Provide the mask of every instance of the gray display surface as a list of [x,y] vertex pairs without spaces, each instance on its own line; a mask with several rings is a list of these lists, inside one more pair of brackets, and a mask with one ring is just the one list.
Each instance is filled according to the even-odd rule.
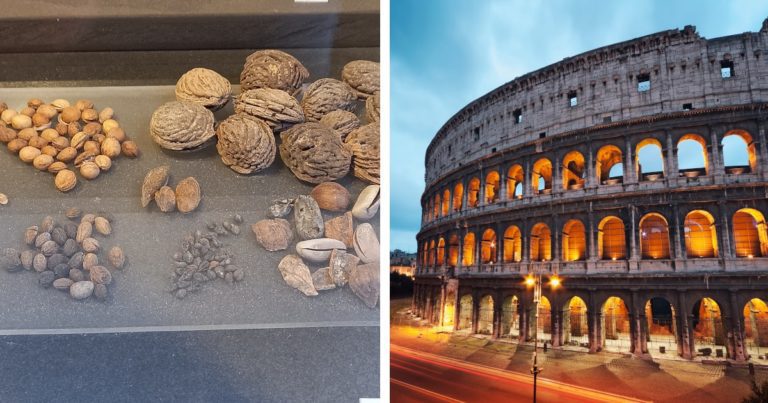
[[[379,309],[368,309],[348,288],[323,292],[316,298],[307,297],[285,284],[277,268],[280,258],[293,251],[296,239],[288,251],[266,252],[255,240],[249,225],[267,217],[267,209],[271,200],[309,193],[313,186],[296,179],[277,156],[274,164],[265,171],[246,176],[235,173],[221,162],[214,146],[195,152],[178,153],[161,150],[148,134],[149,119],[156,106],[175,99],[173,86],[137,86],[133,87],[53,88],[0,88],[0,99],[13,108],[22,108],[30,98],[40,98],[48,102],[60,97],[73,102],[83,98],[92,100],[97,108],[111,107],[127,135],[139,144],[142,154],[139,159],[117,158],[110,170],[91,182],[78,177],[78,186],[66,195],[55,189],[52,174],[38,171],[3,148],[0,152],[0,192],[9,196],[10,202],[0,208],[0,246],[24,249],[23,232],[28,226],[39,224],[47,214],[64,222],[63,211],[75,206],[86,212],[110,212],[114,217],[112,236],[98,238],[104,250],[120,245],[128,258],[128,268],[113,271],[114,282],[109,286],[110,296],[105,302],[95,300],[75,301],[66,293],[37,286],[37,273],[26,271],[16,273],[0,272],[0,334],[40,333],[49,330],[58,332],[117,331],[210,327],[238,328],[357,326],[379,326]],[[247,271],[244,281],[230,285],[221,280],[204,284],[201,290],[180,301],[168,292],[174,254],[179,248],[183,236],[198,229],[205,232],[207,222],[230,220],[234,214],[241,214],[245,220],[241,235],[224,237],[224,242],[232,252],[234,263]],[[172,184],[192,175],[200,182],[203,195],[201,205],[191,214],[163,213],[153,204],[144,210],[139,201],[141,183],[147,170],[162,164],[170,164]],[[350,174],[339,182],[348,188],[354,199],[365,185]],[[218,122],[233,112],[232,103],[215,114]],[[379,231],[378,215],[370,222]],[[312,265],[313,271],[323,265]],[[337,215],[326,214],[326,219]]]

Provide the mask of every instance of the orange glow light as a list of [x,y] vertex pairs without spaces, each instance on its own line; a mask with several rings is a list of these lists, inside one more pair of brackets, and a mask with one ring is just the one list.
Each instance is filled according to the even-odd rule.
[[550,284],[552,288],[556,288],[560,286],[561,282],[561,281],[558,276],[554,276],[550,278]]
[[535,280],[533,276],[532,275],[528,275],[525,280],[525,284],[529,287],[531,287],[535,285]]

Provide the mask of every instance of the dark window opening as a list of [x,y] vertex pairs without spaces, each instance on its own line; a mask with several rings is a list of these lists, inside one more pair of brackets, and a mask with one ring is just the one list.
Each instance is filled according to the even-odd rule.
[[649,74],[641,74],[637,76],[638,84],[638,91],[640,92],[644,92],[649,91],[651,87],[650,76]]
[[689,111],[694,109],[692,103],[684,103],[682,107],[684,111]]
[[734,73],[734,65],[733,61],[727,60],[723,60],[720,62],[721,68],[721,77],[724,78],[729,78],[733,77]]
[[610,123],[612,121],[612,117],[610,116],[605,116],[607,117],[603,117],[603,123]]
[[517,109],[513,111],[513,115],[515,123],[517,124],[522,123],[523,120],[522,115],[522,111],[521,109]]
[[474,139],[475,141],[479,140],[480,136],[480,128],[478,127],[474,129]]
[[495,153],[497,149],[498,148],[493,147],[495,148],[492,148],[492,153]]
[[546,137],[546,132],[540,132],[539,134],[539,138],[542,139]]
[[569,103],[570,107],[574,107],[577,106],[578,102],[577,95],[576,91],[572,91],[567,94],[569,101]]
[[452,145],[449,144],[448,147],[448,154],[451,154],[452,150]]

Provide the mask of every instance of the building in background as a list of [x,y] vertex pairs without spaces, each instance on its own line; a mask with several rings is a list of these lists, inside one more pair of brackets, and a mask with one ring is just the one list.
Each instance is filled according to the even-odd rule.
[[405,252],[398,249],[390,252],[390,272],[394,272],[411,277],[414,277],[416,269],[416,264],[417,254]]

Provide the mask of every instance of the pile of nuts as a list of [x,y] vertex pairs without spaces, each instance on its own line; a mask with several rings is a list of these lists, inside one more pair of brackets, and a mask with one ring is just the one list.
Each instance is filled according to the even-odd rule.
[[65,192],[72,190],[77,184],[77,176],[68,164],[73,164],[83,178],[92,180],[111,168],[113,161],[121,155],[131,158],[138,157],[140,153],[136,143],[128,139],[125,132],[114,118],[114,111],[108,107],[98,112],[90,100],[79,100],[73,105],[65,99],[57,99],[48,104],[39,99],[30,99],[25,107],[19,111],[9,109],[5,103],[0,102],[0,142],[6,143],[8,150],[18,155],[23,162],[32,164],[38,170],[47,171],[56,175],[54,182],[58,190]]
[[200,185],[194,177],[188,177],[180,181],[177,185],[175,190],[168,185],[170,166],[164,165],[150,170],[146,175],[142,185],[141,193],[141,199],[142,207],[147,207],[153,199],[163,213],[172,212],[176,210],[184,214],[190,213],[197,208],[201,200],[201,194]]
[[[70,220],[60,224],[50,216],[45,217],[41,224],[28,227],[24,234],[24,242],[31,248],[20,252],[12,248],[6,248],[0,254],[0,268],[10,272],[18,272],[24,270],[38,272],[38,284],[44,288],[52,287],[58,290],[68,292],[73,299],[82,300],[92,296],[101,300],[107,299],[108,287],[113,281],[112,272],[105,266],[107,261],[115,269],[125,268],[126,260],[124,252],[119,246],[114,246],[107,252],[106,262],[100,264],[99,254],[103,249],[95,236],[100,235],[106,237],[112,233],[112,226],[107,214],[86,214],[81,217],[80,209],[72,208],[66,211],[66,215]],[[80,217],[79,224],[75,222]]]
[[[271,219],[262,220],[252,225],[257,242],[268,251],[286,250],[290,245],[295,235],[301,240],[295,245],[296,254],[289,254],[280,261],[278,268],[287,284],[308,296],[317,296],[318,292],[343,287],[348,283],[352,291],[370,308],[375,308],[379,295],[379,242],[374,228],[367,222],[360,223],[356,228],[353,221],[368,221],[376,215],[379,205],[379,185],[370,185],[362,190],[351,210],[347,211],[352,198],[346,188],[334,182],[324,182],[315,187],[309,195],[301,195],[293,199],[275,200],[270,208]],[[323,219],[321,210],[337,213],[343,213],[327,220]],[[293,226],[286,218],[292,211],[294,220]],[[311,271],[306,262],[320,267]],[[348,253],[348,249],[355,251]]]

